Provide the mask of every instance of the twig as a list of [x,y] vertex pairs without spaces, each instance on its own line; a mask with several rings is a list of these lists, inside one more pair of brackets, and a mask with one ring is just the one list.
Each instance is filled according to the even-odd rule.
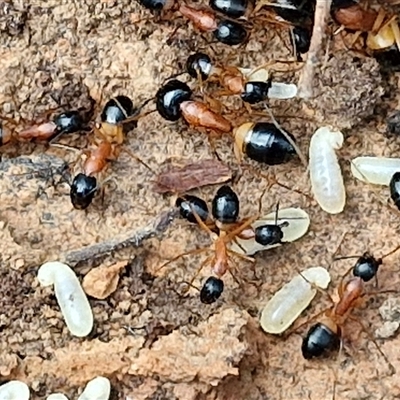
[[118,238],[91,245],[80,249],[71,251],[63,255],[61,259],[69,265],[74,266],[81,262],[97,259],[105,256],[116,250],[130,246],[135,247],[139,247],[144,240],[154,236],[161,235],[178,215],[179,211],[177,208],[172,208],[162,213],[158,216],[145,227],[136,231],[130,232]]
[[320,52],[325,34],[326,22],[329,15],[332,0],[317,0],[316,5],[313,31],[308,56],[301,75],[298,86],[298,96],[301,98],[311,98],[314,96],[313,89],[313,84],[315,69],[318,63],[318,53]]

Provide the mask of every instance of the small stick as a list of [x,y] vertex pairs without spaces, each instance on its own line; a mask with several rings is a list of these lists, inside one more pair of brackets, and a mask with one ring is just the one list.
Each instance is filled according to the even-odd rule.
[[73,266],[81,262],[97,259],[105,256],[119,249],[131,246],[134,247],[138,247],[148,238],[160,235],[167,229],[174,219],[178,216],[179,211],[176,207],[163,212],[159,215],[146,226],[138,230],[130,232],[120,237],[84,247],[78,250],[74,250],[66,253],[60,258],[67,264]]
[[298,85],[298,96],[301,98],[311,98],[314,96],[313,89],[313,82],[315,73],[315,69],[318,63],[318,53],[320,52],[325,34],[326,22],[329,15],[332,0],[317,0],[316,5],[313,30],[310,47],[307,57]]

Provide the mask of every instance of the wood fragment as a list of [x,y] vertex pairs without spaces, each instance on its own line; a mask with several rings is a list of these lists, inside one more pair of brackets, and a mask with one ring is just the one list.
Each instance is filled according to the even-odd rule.
[[153,190],[158,193],[166,193],[170,192],[177,193],[184,193],[192,189],[209,185],[220,184],[232,179],[232,171],[224,164],[218,160],[214,159],[207,159],[187,164],[182,167],[169,166],[157,176],[157,180],[154,186]]
[[320,52],[325,34],[326,24],[330,11],[332,0],[317,0],[314,19],[314,24],[310,47],[304,67],[298,85],[298,97],[306,99],[314,97],[313,82],[316,68],[318,64],[318,53]]

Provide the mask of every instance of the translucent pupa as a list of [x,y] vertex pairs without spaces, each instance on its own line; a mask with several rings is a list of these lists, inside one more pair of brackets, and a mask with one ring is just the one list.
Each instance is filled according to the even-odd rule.
[[[251,226],[255,228],[268,224],[275,224],[273,223],[282,224],[287,221],[287,226],[282,226],[283,237],[282,242],[292,242],[297,240],[304,236],[308,230],[310,223],[309,215],[303,210],[299,208],[287,208],[285,209],[279,209],[277,221],[275,221],[276,216],[276,212],[272,212],[253,223]],[[271,249],[281,245],[279,244],[264,246],[256,242],[254,238],[250,239],[242,239],[238,237],[236,240],[239,245],[232,243],[232,250],[239,253],[249,255],[253,255],[258,252]]]
[[374,157],[368,156],[356,157],[351,162],[351,171],[354,177],[364,182],[380,185],[389,186],[391,178],[396,172],[400,171],[400,158]]
[[260,325],[265,332],[272,334],[280,334],[287,330],[296,320],[300,315],[309,305],[315,296],[317,291],[311,284],[312,283],[323,289],[327,288],[331,279],[328,271],[322,267],[311,267],[298,274],[289,282],[283,286],[280,290],[275,293],[262,310],[260,317]]
[[16,380],[12,380],[5,384],[0,386],[0,400],[30,400],[30,393],[29,388],[24,382]]
[[342,133],[329,127],[321,127],[315,132],[310,141],[309,154],[309,163],[311,184],[314,197],[322,209],[328,213],[335,214],[342,212],[345,206],[346,199],[346,195],[342,173],[335,150],[340,149],[343,144],[344,138]]
[[110,396],[111,388],[110,382],[107,378],[99,376],[91,380],[86,386],[83,392],[78,398],[78,400],[108,400]]
[[66,264],[59,262],[47,262],[40,267],[37,276],[40,283],[44,286],[54,285],[56,299],[59,305],[67,326],[73,336],[84,337],[90,333],[93,327],[93,314],[88,300],[74,271]]

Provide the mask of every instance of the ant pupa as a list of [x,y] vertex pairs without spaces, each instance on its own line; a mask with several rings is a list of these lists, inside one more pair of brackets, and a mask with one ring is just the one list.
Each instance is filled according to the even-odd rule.
[[346,195],[342,173],[335,150],[342,148],[344,138],[342,133],[327,127],[321,127],[315,132],[310,141],[309,154],[309,159],[310,177],[313,195],[320,206],[323,210],[331,214],[336,214],[342,212],[345,206],[346,199]]
[[394,174],[400,170],[400,158],[374,157],[364,156],[362,157],[357,157],[351,161],[351,172],[356,179],[369,183],[379,185],[389,186],[391,180]]

